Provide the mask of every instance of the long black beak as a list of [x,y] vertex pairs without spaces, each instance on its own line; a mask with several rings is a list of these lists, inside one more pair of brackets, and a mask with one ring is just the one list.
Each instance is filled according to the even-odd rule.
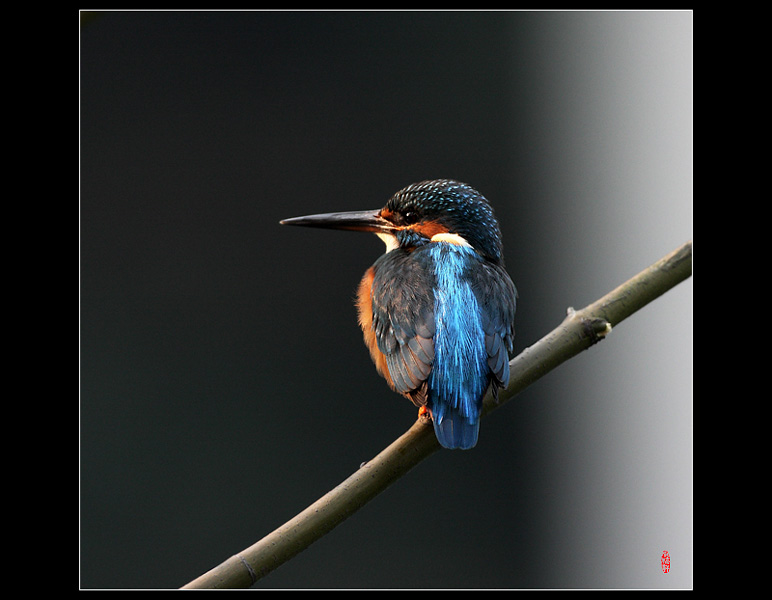
[[319,214],[291,218],[280,221],[281,225],[288,225],[370,232],[385,232],[394,230],[392,223],[380,216],[380,209],[357,211]]

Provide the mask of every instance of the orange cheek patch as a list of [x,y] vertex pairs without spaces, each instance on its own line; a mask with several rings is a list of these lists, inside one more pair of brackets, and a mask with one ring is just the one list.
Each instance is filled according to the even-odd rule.
[[448,233],[448,228],[436,222],[430,222],[423,222],[413,226],[413,229],[424,236],[430,239],[434,237],[435,235],[440,234]]

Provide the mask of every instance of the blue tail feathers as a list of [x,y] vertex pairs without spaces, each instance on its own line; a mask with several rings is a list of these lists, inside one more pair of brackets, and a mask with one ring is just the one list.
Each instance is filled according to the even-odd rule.
[[434,428],[435,434],[439,442],[444,448],[451,449],[469,449],[475,446],[477,442],[480,422],[479,417],[473,421],[462,415],[458,410],[452,409],[441,415],[432,414]]

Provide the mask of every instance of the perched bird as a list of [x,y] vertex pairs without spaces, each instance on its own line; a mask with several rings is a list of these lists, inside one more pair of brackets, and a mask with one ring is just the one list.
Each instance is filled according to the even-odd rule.
[[442,179],[411,184],[393,195],[381,209],[313,215],[282,220],[281,224],[373,232],[386,243],[386,251],[366,272],[358,288],[357,305],[360,325],[374,364],[391,388],[405,396],[432,418],[436,436],[442,447],[469,449],[477,443],[483,398],[489,388],[507,387],[509,376],[509,354],[513,347],[516,289],[504,267],[500,229],[489,202],[468,184]]

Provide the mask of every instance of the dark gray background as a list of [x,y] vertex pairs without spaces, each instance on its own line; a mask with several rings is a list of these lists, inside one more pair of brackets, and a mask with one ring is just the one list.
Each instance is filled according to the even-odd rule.
[[[692,237],[692,14],[688,12],[108,12],[82,25],[80,36],[80,586],[87,588],[179,587],[273,530],[336,485],[410,426],[417,413],[376,375],[361,339],[353,304],[355,285],[384,247],[373,235],[280,227],[279,219],[308,213],[380,207],[400,187],[427,178],[456,178],[471,184],[493,202],[502,225],[508,269],[520,292],[516,346],[518,352],[559,324],[568,306],[583,307]],[[607,340],[548,375],[484,422],[477,449],[437,453],[324,538],[257,584],[261,588],[432,588],[693,587],[693,526],[692,281],[688,280],[619,326]],[[663,549],[672,556],[672,571],[664,576],[659,565]]]

